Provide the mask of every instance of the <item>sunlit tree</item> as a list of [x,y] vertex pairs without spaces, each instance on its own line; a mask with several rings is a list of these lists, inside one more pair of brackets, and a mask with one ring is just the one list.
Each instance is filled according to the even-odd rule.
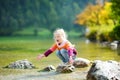
[[94,5],[90,4],[89,4],[83,12],[76,16],[76,19],[75,23],[78,24],[88,26],[92,26],[105,24],[109,23],[110,18],[109,13],[110,15],[110,9],[111,3],[106,2],[104,6],[103,6],[99,4]]
[[[113,24],[114,22],[110,14],[111,14],[111,4],[110,2],[106,2],[102,4],[98,3],[94,5],[93,4],[89,4],[85,9],[83,12],[76,16],[76,20],[75,23],[80,25],[84,25],[86,27],[90,30],[89,33],[88,32],[86,36],[90,38],[94,36],[96,40],[104,40],[102,39],[106,40],[108,39],[108,35],[109,33],[113,28]],[[96,35],[91,35],[94,34]],[[102,34],[102,38],[101,36]]]

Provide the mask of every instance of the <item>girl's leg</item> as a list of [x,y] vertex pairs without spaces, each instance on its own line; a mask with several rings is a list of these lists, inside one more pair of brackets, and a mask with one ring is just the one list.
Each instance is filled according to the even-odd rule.
[[56,54],[60,60],[63,60],[61,61],[65,63],[66,62],[64,57],[62,55],[60,51],[58,50],[57,49]]
[[[62,50],[58,50],[56,53],[57,55],[60,59],[61,60],[65,63],[69,62],[69,58],[68,51],[65,49],[60,49]],[[76,57],[76,56],[75,54],[73,57],[73,61]]]
[[68,51],[66,49],[62,49],[61,48],[60,53],[64,59],[64,63],[69,62],[69,58]]
[[[62,56],[64,57],[65,61],[65,63],[70,61],[69,60],[68,50],[64,49],[61,49],[60,51]],[[76,56],[77,55],[73,54],[72,59],[75,60]]]

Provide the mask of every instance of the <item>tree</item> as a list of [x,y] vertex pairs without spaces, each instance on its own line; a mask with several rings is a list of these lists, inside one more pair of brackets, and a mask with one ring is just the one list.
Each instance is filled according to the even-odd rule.
[[109,34],[112,39],[113,40],[117,40],[115,39],[120,40],[120,15],[119,17],[120,13],[120,7],[119,3],[120,5],[120,0],[111,0],[112,4],[111,9],[112,9],[112,13],[111,14],[113,19],[115,23],[115,29],[114,27],[113,32],[112,30],[110,34]]
[[[86,7],[84,11],[78,15],[77,15],[75,23],[80,25],[84,25],[85,27],[89,28],[90,32],[86,35],[88,38],[91,38],[91,36],[94,37],[92,36],[97,37],[93,39],[95,39],[103,41],[104,40],[102,39],[107,40],[109,36],[108,37],[109,32],[113,29],[113,23],[114,23],[110,15],[111,11],[111,3],[109,2],[105,2],[103,6],[103,4],[96,4],[94,5],[90,4]],[[97,35],[92,35],[93,33],[94,31],[96,34]]]
[[[94,3],[94,0],[0,0],[0,35],[4,35],[13,34],[19,31],[20,30],[24,30],[30,27],[37,28],[45,28],[51,30],[49,31],[53,31],[53,29],[60,27],[65,29],[68,30],[74,29],[74,25],[75,15],[82,11],[85,6],[90,2]],[[8,31],[5,30],[8,29]],[[10,30],[12,31],[9,31]]]
[[113,20],[114,18],[115,23],[120,23],[120,15],[119,17],[120,13],[120,4],[119,6],[120,2],[119,0],[111,0],[112,4],[111,9],[112,9],[112,13],[111,13]]
[[110,10],[109,10],[111,3],[106,2],[105,5],[106,6],[102,6],[99,4],[94,5],[90,4],[86,7],[84,11],[78,15],[77,15],[75,23],[78,24],[88,26],[93,26],[98,25],[107,24],[109,19],[110,19],[109,14]]

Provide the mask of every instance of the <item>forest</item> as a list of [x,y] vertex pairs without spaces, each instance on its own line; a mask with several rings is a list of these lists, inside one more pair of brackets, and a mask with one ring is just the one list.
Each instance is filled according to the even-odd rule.
[[[88,69],[91,67],[94,67],[94,62],[96,63],[97,61],[103,64],[103,61],[105,61],[105,72],[102,72],[103,76],[106,71],[111,71],[106,74],[109,74],[111,78],[107,79],[113,79],[120,80],[118,79],[120,71],[120,67],[119,69],[116,68],[120,65],[117,64],[120,63],[120,0],[0,0],[0,80],[59,80],[86,80],[89,73]],[[53,31],[58,28],[63,28],[67,34],[68,40],[74,45],[69,46],[71,54],[74,53],[73,48],[76,48],[78,54],[76,56],[74,55],[77,59],[76,60],[80,58],[84,60],[85,58],[85,62],[89,60],[89,64],[85,69],[83,61],[79,62],[82,66],[80,68],[76,68],[73,73],[64,73],[60,74],[55,71],[43,71],[48,65],[52,65],[56,67],[56,70],[59,64],[63,64],[50,47],[55,42],[64,50],[63,46],[66,40],[62,42],[59,40],[55,40],[54,36]],[[35,69],[26,69],[25,66],[20,63],[20,65],[13,63],[21,61],[25,61],[28,60],[35,65]],[[41,60],[36,58],[41,54],[46,54],[47,50],[54,53],[49,56]],[[106,79],[101,77],[101,73],[100,69],[94,68],[90,69],[98,69],[94,72],[100,71],[100,76],[98,76],[98,80],[106,80]],[[106,65],[106,60],[111,65],[110,69],[107,63]],[[13,67],[9,68],[12,63],[17,69]],[[101,65],[97,67],[103,69],[103,65],[99,64]],[[112,62],[117,66],[112,67]],[[71,55],[68,60],[71,60]],[[60,41],[60,45],[59,44],[57,41]],[[65,53],[69,52],[65,50]],[[113,73],[119,73],[114,75]],[[61,53],[62,49],[61,51],[57,50]],[[70,66],[66,64],[66,62],[65,65]],[[94,78],[96,77],[91,76]],[[92,80],[94,79],[89,79]]]
[[[95,1],[93,0],[80,0],[82,1],[76,0],[0,0],[0,36],[4,36],[19,35],[24,35],[24,32],[30,31],[37,35],[37,31],[38,32],[42,30],[49,30],[51,33],[54,29],[59,28],[63,28],[68,31],[73,30],[80,32],[83,30],[79,25],[74,24],[75,16],[81,12],[85,7],[87,5],[90,3],[95,3]],[[48,31],[44,31],[46,32]]]
[[[89,40],[94,41],[98,41],[96,40],[103,41],[107,41],[120,40],[120,32],[119,34],[120,27],[119,22],[120,24],[120,16],[119,18],[120,11],[120,7],[119,5],[120,1],[118,0],[0,0],[0,36],[21,36],[31,35],[38,36],[36,35],[44,36],[48,36],[57,28],[62,28],[66,30],[71,35],[80,37],[81,36],[86,36]],[[87,33],[86,31],[87,29]]]

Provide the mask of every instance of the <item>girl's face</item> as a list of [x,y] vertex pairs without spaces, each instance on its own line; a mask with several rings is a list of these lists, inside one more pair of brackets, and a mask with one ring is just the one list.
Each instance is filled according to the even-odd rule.
[[63,36],[60,34],[55,34],[54,36],[55,42],[60,43],[64,42],[63,41]]

